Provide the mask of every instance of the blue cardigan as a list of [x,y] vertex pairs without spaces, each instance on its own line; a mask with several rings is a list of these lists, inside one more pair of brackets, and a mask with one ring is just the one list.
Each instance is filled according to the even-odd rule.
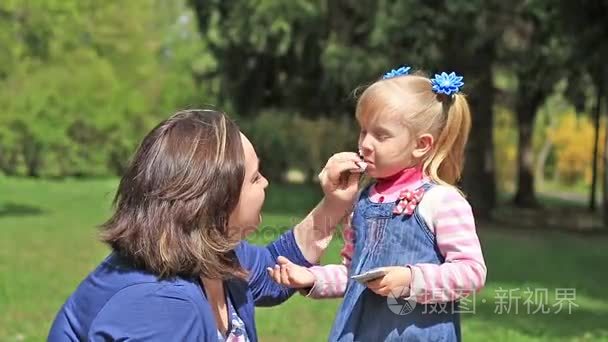
[[[112,253],[84,280],[61,308],[54,321],[48,337],[48,341],[129,341],[133,340],[160,341],[217,341],[217,328],[213,313],[209,305],[198,279],[180,278],[168,280],[159,280],[153,275],[131,266]],[[264,248],[251,245],[243,241],[236,250],[236,254],[242,266],[250,272],[248,280],[228,280],[225,284],[236,311],[245,324],[248,337],[252,342],[257,340],[254,313],[254,306],[270,306],[277,305],[288,299],[295,291],[276,284],[268,275],[265,268],[274,266],[277,256],[284,255],[295,263],[308,267],[312,265],[304,258],[296,243],[293,231],[289,230]]]

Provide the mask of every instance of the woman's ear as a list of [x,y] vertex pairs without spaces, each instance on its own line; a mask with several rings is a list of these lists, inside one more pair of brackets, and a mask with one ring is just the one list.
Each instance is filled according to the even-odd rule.
[[434,140],[433,136],[431,134],[425,133],[418,137],[415,148],[412,152],[413,157],[418,159],[423,157],[432,149]]

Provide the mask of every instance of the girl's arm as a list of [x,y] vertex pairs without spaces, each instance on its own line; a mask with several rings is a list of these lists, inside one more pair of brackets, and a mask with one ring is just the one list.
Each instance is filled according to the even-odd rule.
[[[427,202],[431,217],[427,220],[434,230],[438,247],[445,259],[443,264],[422,264],[408,265],[413,273],[410,288],[411,293],[419,303],[446,302],[456,300],[482,289],[485,283],[487,270],[478,237],[476,233],[474,217],[470,205],[455,188],[447,187],[437,187],[444,191]],[[426,196],[431,195],[430,191]]]

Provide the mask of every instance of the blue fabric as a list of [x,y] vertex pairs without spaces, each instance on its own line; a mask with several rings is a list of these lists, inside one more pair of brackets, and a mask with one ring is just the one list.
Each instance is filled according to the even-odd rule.
[[[346,289],[344,299],[330,333],[329,341],[460,341],[459,316],[457,312],[458,303],[450,303],[442,305],[424,305],[392,297],[379,296],[361,284],[350,279]],[[359,274],[374,268],[388,266],[403,266],[420,263],[441,264],[444,260],[438,249],[434,235],[428,228],[416,209],[413,215],[396,215],[392,212],[396,202],[374,203],[369,201],[369,187],[357,201],[353,215],[352,225],[355,235],[354,253],[349,274]],[[428,190],[433,184],[426,184],[422,186]]]
[[[85,279],[68,299],[58,313],[49,332],[48,341],[57,341],[210,341],[217,342],[217,327],[213,313],[198,279],[180,278],[159,281],[156,276],[132,266],[113,252]],[[285,256],[297,264],[307,267],[312,266],[304,257],[296,243],[293,231],[289,230],[266,247],[257,247],[243,241],[235,251],[242,267],[249,271],[248,281],[237,279],[226,281],[225,285],[235,310],[244,323],[249,341],[258,341],[255,327],[254,306],[271,306],[280,304],[289,298],[295,291],[276,284],[267,274],[266,267],[273,266],[279,254]]]

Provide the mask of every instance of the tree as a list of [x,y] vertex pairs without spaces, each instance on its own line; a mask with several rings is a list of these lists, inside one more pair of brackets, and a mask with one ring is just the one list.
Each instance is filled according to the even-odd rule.
[[462,183],[463,188],[468,197],[478,218],[489,218],[492,210],[496,203],[496,188],[493,141],[494,70],[497,54],[496,42],[501,36],[508,19],[510,5],[497,1],[473,1],[463,2],[445,1],[435,2],[422,1],[396,2],[382,1],[395,5],[387,11],[376,17],[376,26],[382,26],[383,22],[392,23],[388,35],[384,31],[386,42],[383,49],[373,49],[390,56],[390,46],[395,45],[402,47],[399,51],[410,51],[414,60],[418,61],[432,71],[456,71],[464,76],[466,84],[464,90],[468,95],[472,110],[472,129],[466,152],[466,161]]
[[[469,194],[476,216],[482,218],[488,218],[496,203],[496,191],[495,168],[493,141],[493,109],[495,100],[494,71],[497,55],[497,48],[496,43],[503,32],[506,18],[503,13],[509,13],[501,2],[497,1],[484,2],[480,1],[461,3],[446,1],[445,5],[447,11],[444,38],[441,42],[444,68],[462,70],[463,75],[469,75],[469,86],[465,89],[470,89],[469,99],[473,113],[472,124],[472,133],[469,140],[463,185],[465,191]],[[471,25],[462,25],[463,21]]]
[[161,0],[144,4],[107,2],[92,3],[73,0],[22,2],[12,1],[0,3],[0,46],[4,49],[0,56],[0,170],[7,174],[22,174],[31,176],[102,175],[120,172],[142,134],[162,116],[191,102],[197,91],[192,78],[192,66],[185,62],[202,51],[195,27],[181,20],[188,9],[176,2]]
[[215,65],[206,70],[202,70],[197,76],[200,80],[219,79],[219,101],[224,107],[233,106],[237,114],[244,116],[250,116],[266,108],[275,107],[300,111],[315,116],[329,112],[328,102],[328,94],[318,90],[325,89],[325,80],[321,61],[324,44],[327,38],[326,11],[326,4],[301,0],[296,0],[287,2],[274,0],[216,1],[189,0],[196,14],[201,37],[214,58]]
[[483,1],[457,2],[449,1],[431,2],[418,0],[406,1],[362,1],[344,0],[313,2],[303,1],[286,2],[275,0],[230,2],[191,0],[199,21],[202,38],[210,48],[218,64],[208,75],[219,74],[223,96],[234,100],[237,111],[252,114],[268,106],[285,110],[296,110],[309,116],[326,115],[340,115],[351,112],[353,101],[349,101],[351,90],[358,85],[368,83],[389,69],[404,64],[432,71],[454,70],[465,75],[474,113],[473,120],[474,131],[470,138],[463,184],[478,215],[487,217],[495,202],[494,158],[492,145],[493,67],[496,55],[496,42],[503,32],[505,20],[502,16],[508,6],[500,1]]
[[[596,206],[597,160],[599,140],[600,119],[603,101],[608,81],[608,69],[605,62],[608,58],[608,44],[605,39],[605,34],[608,30],[608,24],[605,19],[608,14],[608,5],[605,1],[597,0],[584,0],[578,3],[564,2],[559,4],[560,14],[564,24],[560,27],[573,48],[574,59],[577,63],[569,66],[578,75],[577,79],[581,79],[580,74],[587,74],[595,89],[593,112],[595,131],[594,137],[592,179],[590,193],[589,208],[593,211]],[[608,224],[608,174],[604,166],[603,211],[607,226]],[[580,92],[572,92],[570,97],[575,104],[582,97]],[[604,143],[604,154],[607,148],[608,138]],[[608,162],[604,155],[604,163]]]
[[500,52],[501,63],[505,65],[515,73],[517,80],[515,104],[518,132],[518,172],[514,202],[519,207],[537,207],[538,203],[535,192],[534,171],[534,154],[532,140],[536,115],[540,107],[552,92],[560,79],[564,77],[566,61],[569,52],[557,28],[559,24],[559,11],[550,1],[543,0],[523,1],[514,4],[510,23],[506,28]]

